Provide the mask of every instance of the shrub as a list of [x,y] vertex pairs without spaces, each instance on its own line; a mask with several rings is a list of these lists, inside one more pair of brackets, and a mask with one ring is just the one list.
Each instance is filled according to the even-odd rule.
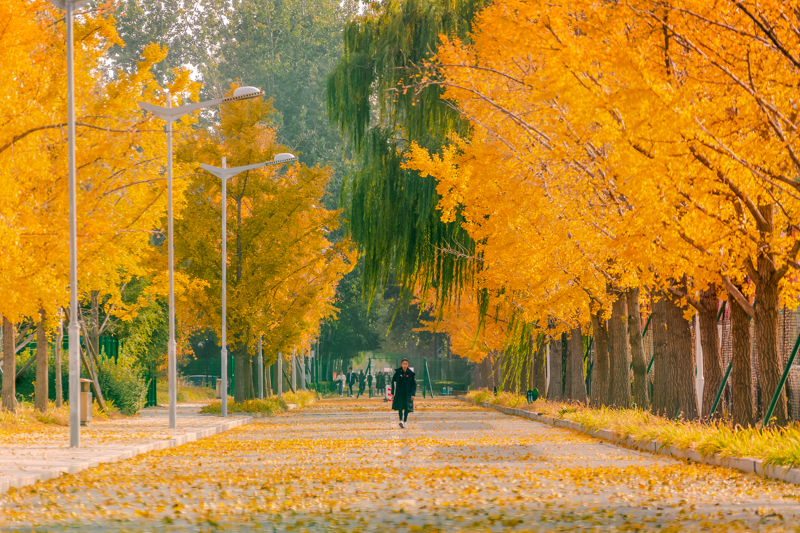
[[145,406],[147,393],[147,383],[140,369],[129,360],[121,358],[116,362],[111,358],[101,357],[98,369],[98,378],[105,400],[110,403],[124,415],[134,415]]
[[[234,413],[263,413],[276,414],[287,410],[286,402],[281,399],[273,398],[247,400],[243,402],[228,402],[228,411]],[[203,406],[200,412],[206,414],[221,414],[221,402],[217,401]]]
[[315,391],[307,390],[305,391],[299,389],[296,393],[289,392],[283,394],[284,400],[288,403],[296,404],[300,407],[304,407],[317,401],[318,395]]

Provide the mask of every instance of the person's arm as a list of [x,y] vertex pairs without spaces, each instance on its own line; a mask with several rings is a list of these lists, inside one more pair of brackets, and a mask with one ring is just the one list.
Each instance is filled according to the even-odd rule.
[[410,396],[413,398],[415,397],[417,385],[416,382],[415,375],[412,375],[411,384],[411,392]]

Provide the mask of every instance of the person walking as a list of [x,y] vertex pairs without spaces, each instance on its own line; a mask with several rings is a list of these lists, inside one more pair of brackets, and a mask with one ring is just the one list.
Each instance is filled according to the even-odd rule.
[[359,372],[358,378],[359,388],[358,396],[360,397],[363,393],[364,394],[366,382],[366,377],[364,372],[363,369]]
[[336,380],[338,383],[338,390],[340,397],[342,397],[344,392],[345,382],[345,374],[342,372],[340,372],[337,377]]
[[392,380],[392,390],[393,394],[392,409],[398,411],[399,419],[399,425],[402,429],[407,427],[407,422],[408,414],[413,411],[413,403],[415,398],[416,388],[415,374],[409,367],[409,363],[407,359],[401,360],[401,367],[396,370]]
[[347,382],[349,393],[349,397],[352,397],[353,393],[353,387],[356,383],[357,379],[357,374],[351,366],[349,374],[347,376]]
[[383,372],[379,372],[376,377],[376,385],[377,393],[384,396],[384,401],[386,401],[386,394],[385,392],[386,380],[385,376]]

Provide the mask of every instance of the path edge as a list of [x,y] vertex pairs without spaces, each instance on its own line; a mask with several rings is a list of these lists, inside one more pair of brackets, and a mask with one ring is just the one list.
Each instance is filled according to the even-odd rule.
[[99,450],[97,455],[91,461],[77,462],[69,466],[46,468],[31,471],[22,475],[15,475],[14,479],[0,480],[0,496],[12,488],[20,488],[57,478],[63,474],[73,474],[108,463],[114,463],[132,458],[150,452],[173,448],[208,437],[216,435],[253,422],[253,417],[244,416],[197,430],[184,433],[175,437],[127,448],[121,451],[117,449],[112,452],[104,453]]
[[[526,418],[545,424],[573,430],[625,447],[709,465],[732,469],[747,473],[754,473],[760,477],[782,481],[796,485],[800,485],[800,469],[783,466],[764,465],[762,460],[755,458],[722,456],[718,454],[704,455],[695,450],[663,445],[657,441],[645,440],[637,440],[631,437],[624,438],[619,434],[609,430],[589,428],[578,423],[569,420],[549,418],[530,411],[506,407],[484,402],[480,406],[498,411],[508,415]],[[474,402],[464,399],[465,402],[476,405]]]

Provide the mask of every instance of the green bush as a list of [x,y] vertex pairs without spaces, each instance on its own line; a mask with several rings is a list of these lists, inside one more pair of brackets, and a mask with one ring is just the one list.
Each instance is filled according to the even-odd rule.
[[98,373],[98,377],[105,400],[110,400],[121,413],[127,415],[134,415],[146,405],[147,383],[140,369],[129,360],[121,358],[116,362],[111,358],[101,357]]

